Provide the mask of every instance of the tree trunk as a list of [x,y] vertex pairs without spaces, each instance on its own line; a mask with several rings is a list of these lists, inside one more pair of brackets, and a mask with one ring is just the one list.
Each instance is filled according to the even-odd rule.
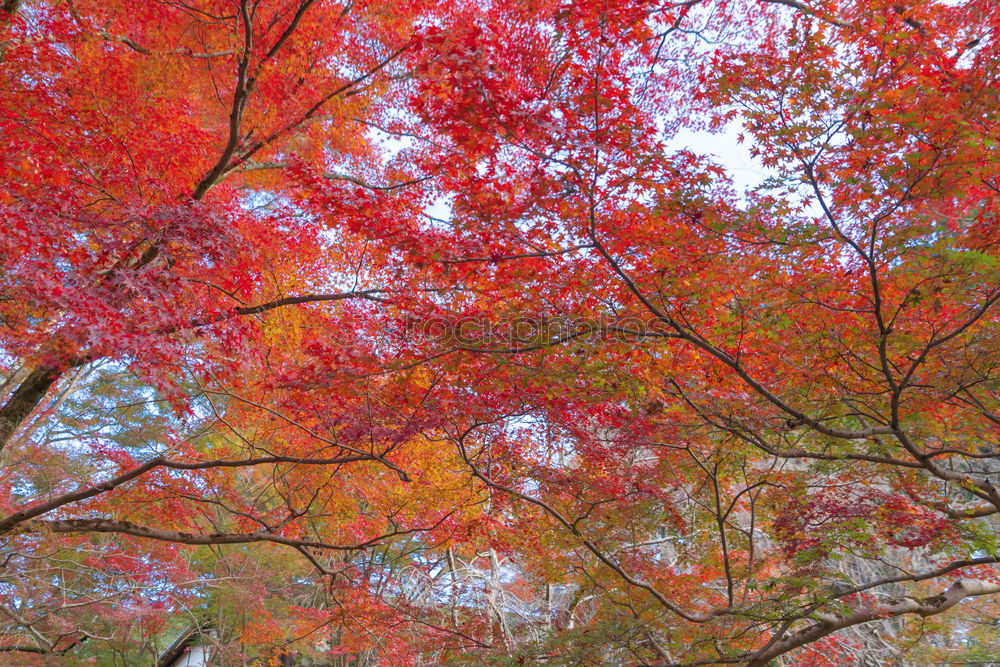
[[43,365],[34,369],[20,384],[0,410],[0,451],[6,446],[14,434],[24,421],[41,402],[51,388],[68,369],[64,367],[56,367]]

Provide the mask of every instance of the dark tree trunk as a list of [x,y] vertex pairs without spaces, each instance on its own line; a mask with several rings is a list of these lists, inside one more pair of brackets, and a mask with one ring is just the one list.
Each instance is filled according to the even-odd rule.
[[5,447],[22,423],[43,400],[50,389],[62,375],[66,372],[67,368],[42,365],[34,369],[20,384],[0,410],[0,451]]

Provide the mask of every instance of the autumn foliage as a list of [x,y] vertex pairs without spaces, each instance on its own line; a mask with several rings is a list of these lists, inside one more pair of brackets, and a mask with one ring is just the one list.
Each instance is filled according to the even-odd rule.
[[[0,15],[0,660],[11,665],[162,664],[175,638],[194,637],[219,665],[915,665],[996,659],[1000,584],[1000,220],[1000,5],[992,0],[772,0],[606,1],[6,0]],[[733,168],[739,150],[754,165],[752,183]]]

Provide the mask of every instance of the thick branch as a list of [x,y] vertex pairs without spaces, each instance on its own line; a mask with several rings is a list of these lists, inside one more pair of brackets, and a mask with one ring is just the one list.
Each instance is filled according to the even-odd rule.
[[841,28],[848,28],[853,27],[851,23],[840,17],[827,14],[821,11],[816,10],[804,3],[797,0],[762,0],[767,3],[785,5],[793,8],[804,14],[816,17],[823,21]]
[[378,460],[376,456],[356,455],[356,456],[325,458],[312,458],[281,456],[266,456],[243,459],[218,459],[205,461],[185,462],[173,461],[160,457],[153,458],[139,466],[106,481],[74,492],[65,493],[38,504],[20,510],[0,521],[0,534],[7,532],[14,526],[69,504],[82,501],[110,491],[158,467],[180,470],[198,470],[229,467],[249,467],[259,465],[285,463],[301,465],[340,465],[354,462]]
[[190,545],[214,545],[255,543],[266,542],[296,547],[306,547],[319,549],[347,551],[366,549],[377,544],[388,536],[384,535],[360,543],[348,545],[337,545],[315,540],[301,540],[263,531],[251,533],[191,533],[139,525],[123,520],[101,519],[65,519],[61,520],[41,521],[33,524],[56,533],[86,533],[90,532],[124,534],[146,539]]
[[320,302],[335,301],[356,298],[375,301],[382,301],[375,295],[387,293],[384,289],[368,289],[341,293],[315,294],[281,298],[253,306],[235,308],[235,314],[239,316],[257,314],[285,306]]
[[[375,191],[390,191],[418,184],[434,178],[433,176],[424,176],[394,183],[382,185],[370,182],[356,176],[334,172],[325,172],[321,175],[328,180],[349,182],[363,188]],[[273,162],[246,162],[240,167],[232,171],[240,173],[258,171],[287,169],[290,165]]]
[[846,615],[823,614],[819,616],[819,622],[783,637],[774,643],[764,652],[753,656],[747,663],[747,667],[763,667],[775,658],[840,630],[857,625],[877,620],[911,614],[915,614],[925,618],[939,614],[953,607],[966,598],[989,595],[1000,592],[1000,584],[970,579],[963,579],[957,581],[943,593],[922,599],[906,598],[883,605],[860,609]]

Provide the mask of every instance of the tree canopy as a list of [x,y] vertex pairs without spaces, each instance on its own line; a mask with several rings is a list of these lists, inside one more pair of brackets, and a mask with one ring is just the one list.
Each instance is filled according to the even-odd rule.
[[[178,637],[200,636],[218,665],[916,665],[983,662],[1000,656],[1000,157],[1000,4],[992,0],[476,0],[155,0],[6,0],[0,13],[0,663],[16,665],[158,664]],[[705,148],[712,133],[745,144],[762,173],[750,186],[734,179],[733,165]]]

